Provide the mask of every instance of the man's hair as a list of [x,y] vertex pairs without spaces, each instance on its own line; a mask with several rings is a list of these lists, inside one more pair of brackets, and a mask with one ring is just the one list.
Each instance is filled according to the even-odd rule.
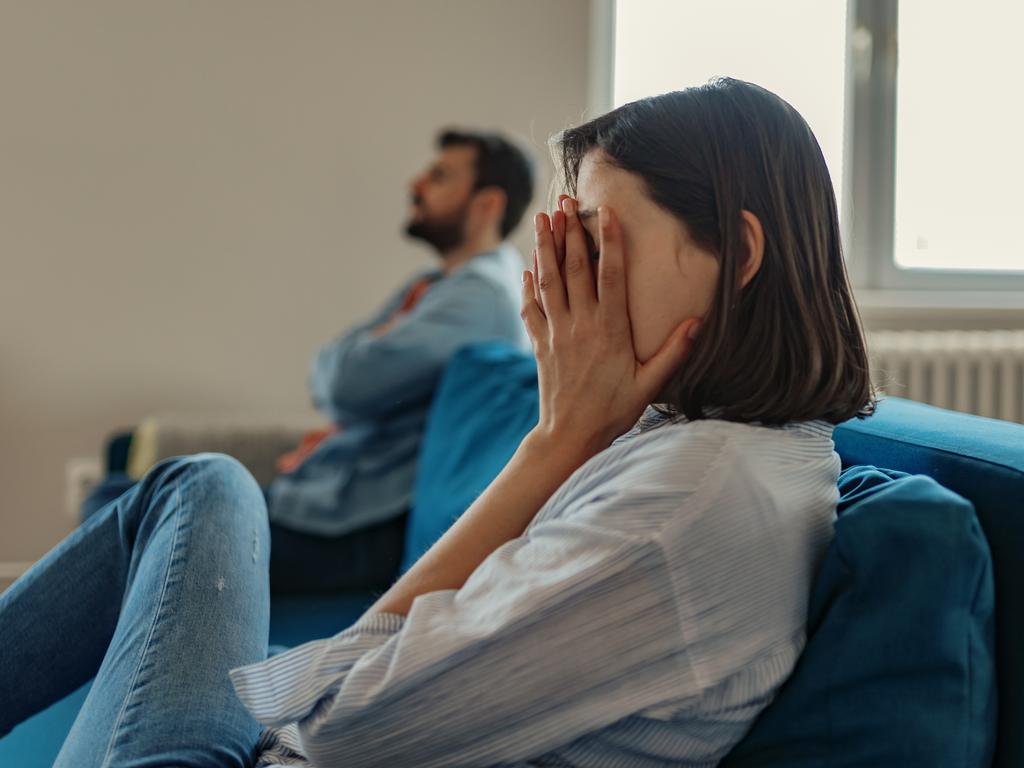
[[532,159],[520,148],[505,138],[495,133],[476,132],[448,129],[440,133],[437,140],[439,148],[454,146],[473,146],[476,150],[475,167],[476,175],[474,190],[497,186],[506,194],[506,205],[500,227],[502,239],[506,237],[518,226],[533,195],[534,171]]
[[[718,419],[769,424],[822,418],[834,423],[873,412],[875,402],[864,338],[842,255],[837,207],[830,176],[820,148],[809,126],[795,109],[773,93],[750,83],[723,77],[702,86],[631,102],[579,127],[566,130],[555,141],[566,183],[574,197],[583,156],[599,149],[612,164],[639,176],[653,202],[680,220],[695,242],[715,254],[721,271],[714,296],[691,354],[666,387],[668,411],[699,420],[713,407]],[[761,268],[741,289],[739,275],[747,255],[741,212],[745,209],[758,217],[765,233]]]

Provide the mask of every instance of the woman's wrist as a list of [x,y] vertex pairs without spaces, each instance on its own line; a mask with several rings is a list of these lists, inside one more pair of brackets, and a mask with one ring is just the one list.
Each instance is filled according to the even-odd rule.
[[570,475],[598,451],[581,436],[546,429],[539,425],[524,438],[516,452],[499,475],[445,534],[370,610],[377,612],[407,614],[415,598],[431,591],[460,588],[473,570],[497,548],[522,534],[542,506]]
[[520,445],[520,451],[532,457],[541,458],[552,461],[560,467],[572,466],[570,473],[610,445],[611,440],[595,434],[567,428],[552,427],[538,424],[529,432]]

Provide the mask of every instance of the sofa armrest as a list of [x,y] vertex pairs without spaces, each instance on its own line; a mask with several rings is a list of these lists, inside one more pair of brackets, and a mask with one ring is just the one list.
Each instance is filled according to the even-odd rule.
[[251,472],[261,486],[267,485],[276,473],[275,465],[278,458],[284,453],[295,448],[304,434],[319,425],[321,420],[317,417],[305,416],[271,420],[246,417],[206,417],[175,415],[166,415],[145,418],[135,430],[128,459],[128,473],[139,479],[156,463],[170,457],[205,452],[225,453],[237,459]]

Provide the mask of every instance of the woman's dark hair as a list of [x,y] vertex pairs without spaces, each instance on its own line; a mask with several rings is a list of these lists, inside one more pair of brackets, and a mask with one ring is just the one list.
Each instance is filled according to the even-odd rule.
[[467,145],[476,148],[475,168],[476,172],[475,190],[493,186],[502,189],[506,197],[506,205],[500,229],[502,238],[507,237],[519,223],[533,195],[534,173],[532,160],[525,152],[503,136],[493,133],[459,131],[448,129],[440,133],[437,140],[439,148]]
[[[668,411],[696,421],[711,407],[719,419],[770,424],[822,418],[834,423],[873,413],[875,402],[863,332],[844,265],[836,201],[826,163],[814,135],[801,115],[780,97],[754,84],[723,77],[702,86],[631,102],[555,138],[567,187],[574,197],[581,162],[588,151],[601,150],[605,160],[640,177],[654,202],[678,218],[696,243],[716,254],[721,276],[691,355],[665,388]],[[744,209],[757,216],[764,230],[764,260],[754,277],[740,290],[738,276],[747,256],[740,215]]]

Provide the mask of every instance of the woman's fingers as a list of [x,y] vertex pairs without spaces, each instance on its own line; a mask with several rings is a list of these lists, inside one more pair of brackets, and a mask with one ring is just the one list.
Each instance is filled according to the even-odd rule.
[[638,382],[647,402],[652,402],[660,393],[669,379],[685,361],[691,352],[699,333],[701,322],[700,318],[690,317],[677,327],[654,356],[639,367]]
[[539,344],[546,343],[547,337],[546,319],[537,301],[534,276],[533,272],[527,270],[523,272],[522,303],[520,315],[524,323],[527,332],[536,350]]
[[564,272],[565,245],[566,217],[564,213],[564,201],[570,198],[568,194],[559,194],[557,200],[555,212],[552,215],[552,225],[559,262]]
[[[566,216],[560,209],[553,212],[551,216],[553,238],[557,262],[564,275],[565,250],[566,222]],[[561,207],[561,199],[559,204]]]
[[538,309],[543,313],[543,310],[538,282],[539,268],[536,247],[532,254],[532,278],[531,283]]
[[582,224],[579,220],[576,201],[567,197],[562,202],[565,224],[565,256],[564,269],[569,307],[575,313],[585,313],[580,316],[589,316],[597,300],[594,289],[594,279]]
[[537,276],[542,309],[549,319],[560,318],[566,314],[568,310],[566,294],[557,259],[549,217],[544,213],[538,213],[535,217],[535,234],[538,269]]
[[624,256],[621,237],[617,219],[612,209],[602,205],[598,210],[599,228],[599,248],[600,254],[597,277],[597,291],[599,311],[603,325],[615,340],[621,340],[632,335],[628,312],[626,288]]

